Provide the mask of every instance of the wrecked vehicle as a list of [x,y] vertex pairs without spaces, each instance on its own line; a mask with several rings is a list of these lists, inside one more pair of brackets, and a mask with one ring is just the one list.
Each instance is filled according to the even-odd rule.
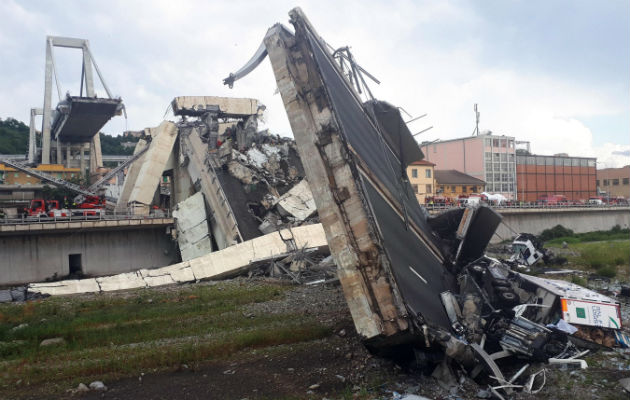
[[523,265],[530,266],[542,259],[545,255],[545,251],[542,242],[536,237],[534,235],[521,233],[512,241],[512,250],[514,254],[510,257],[510,261],[517,262]]

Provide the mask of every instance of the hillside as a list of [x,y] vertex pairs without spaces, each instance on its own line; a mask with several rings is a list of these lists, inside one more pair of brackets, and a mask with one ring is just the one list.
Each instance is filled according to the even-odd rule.
[[[0,119],[0,154],[26,154],[28,150],[28,143],[29,127],[21,121],[9,117],[4,120]],[[122,142],[137,142],[138,139],[133,137],[125,138],[122,135],[116,136],[100,133],[102,154],[107,155],[132,155],[134,147],[123,147]]]
[[26,154],[28,147],[28,143],[29,127],[20,121],[10,118],[4,120],[0,119],[0,154]]

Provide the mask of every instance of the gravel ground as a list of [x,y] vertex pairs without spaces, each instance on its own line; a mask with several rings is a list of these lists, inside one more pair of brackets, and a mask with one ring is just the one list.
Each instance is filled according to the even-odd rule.
[[[292,286],[283,299],[250,305],[246,311],[253,317],[270,313],[295,312],[309,314],[331,329],[333,334],[324,339],[293,345],[285,345],[241,352],[227,359],[181,366],[176,371],[164,372],[139,371],[137,377],[106,383],[108,391],[67,392],[66,398],[96,399],[207,399],[211,398],[238,399],[310,398],[315,399],[347,398],[352,399],[394,399],[398,396],[417,395],[432,399],[476,399],[486,395],[485,387],[476,383],[457,371],[457,381],[449,386],[406,364],[374,356],[367,351],[357,335],[340,287],[336,285],[321,286]],[[630,377],[630,354],[621,352],[596,353],[588,358],[589,370],[564,370],[540,364],[531,366],[529,372],[545,368],[547,383],[538,395],[515,393],[508,397],[515,399],[572,399],[581,398],[606,399],[627,398],[628,394],[618,384],[618,379]],[[237,278],[238,285],[266,285],[268,280]],[[198,285],[207,285],[213,282],[202,282]],[[166,287],[154,290],[173,290]],[[124,295],[112,292],[111,296]]]

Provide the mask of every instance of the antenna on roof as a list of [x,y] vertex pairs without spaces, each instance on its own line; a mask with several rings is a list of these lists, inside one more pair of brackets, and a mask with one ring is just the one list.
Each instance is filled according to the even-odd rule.
[[476,122],[476,126],[471,136],[478,136],[479,134],[479,121],[480,113],[478,110],[478,106],[476,102],[474,105],[475,116]]

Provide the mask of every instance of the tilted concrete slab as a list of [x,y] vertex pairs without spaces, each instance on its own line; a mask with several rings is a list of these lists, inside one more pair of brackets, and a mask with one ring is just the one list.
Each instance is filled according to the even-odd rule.
[[244,240],[238,228],[238,224],[218,178],[212,167],[207,160],[208,154],[206,145],[202,142],[196,129],[192,129],[191,133],[185,134],[180,134],[180,142],[182,147],[182,151],[188,159],[186,166],[189,175],[193,183],[198,186],[203,195],[209,209],[213,213],[211,223],[212,235],[220,249],[228,247]]
[[177,239],[181,255],[183,261],[187,261],[193,258],[199,257],[212,251],[212,246],[207,218],[204,197],[202,193],[198,192],[187,199],[179,203],[173,213],[176,220],[177,232]]
[[73,280],[45,283],[33,283],[28,286],[29,292],[55,295],[107,291],[159,286],[175,283],[193,282],[202,279],[220,279],[235,276],[264,262],[285,256],[299,249],[317,251],[328,251],[328,245],[322,224],[313,224],[271,233],[191,260],[156,269],[142,269],[138,271],[93,279]]
[[150,205],[153,199],[154,195],[171,154],[178,132],[176,125],[168,121],[164,121],[157,127],[157,134],[152,137],[149,149],[144,156],[135,184],[129,198],[128,203],[139,203],[145,205]]
[[220,97],[214,96],[180,96],[174,98],[171,103],[173,111],[175,115],[200,115],[206,112],[213,110],[218,106],[221,115],[229,117],[242,117],[257,114],[258,110],[258,102],[256,99],[244,98]]

